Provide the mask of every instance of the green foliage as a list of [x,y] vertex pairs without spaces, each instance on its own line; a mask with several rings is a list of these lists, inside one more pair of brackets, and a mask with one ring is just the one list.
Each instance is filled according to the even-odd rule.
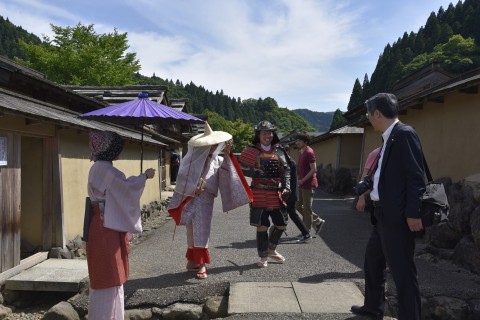
[[357,106],[365,101],[363,91],[362,85],[360,83],[359,79],[357,78],[354,84],[353,90],[352,91],[347,109],[348,110],[350,110]]
[[94,29],[94,25],[85,26],[79,22],[75,28],[69,27],[63,28],[50,24],[55,35],[52,40],[45,35],[40,46],[20,40],[20,44],[25,53],[26,60],[17,59],[17,61],[46,74],[49,80],[66,85],[113,86],[129,85],[133,83],[134,74],[141,68],[135,53],[124,53],[128,49],[126,33],[119,34],[115,28],[113,33],[103,34],[97,34]]
[[297,131],[301,130],[306,132],[315,131],[315,130],[307,121],[297,114],[286,108],[275,108],[270,112],[265,114],[265,119],[270,121],[275,124],[278,128],[280,132],[285,133],[289,133],[293,131]]
[[435,62],[439,62],[442,67],[447,71],[454,73],[459,73],[467,71],[473,67],[473,66],[480,65],[480,58],[479,60],[480,48],[475,43],[473,38],[464,39],[461,35],[454,35],[449,39],[447,43],[437,45],[430,54],[424,53],[414,58],[409,64],[404,67],[404,74],[406,74],[414,71],[428,63]]
[[[208,114],[208,112],[213,112],[218,115],[229,121],[234,122],[238,120],[248,124],[252,127],[262,120],[268,120],[275,124],[279,129],[279,131],[285,133],[297,130],[303,130],[314,131],[314,128],[303,118],[287,108],[280,108],[276,100],[270,97],[255,99],[252,98],[241,101],[240,98],[235,99],[225,95],[222,91],[214,93],[204,89],[202,86],[198,87],[192,82],[184,86],[178,80],[174,85],[173,81],[160,81],[152,77],[159,84],[169,86],[169,98],[188,98],[189,112],[199,114]],[[136,77],[142,81],[146,82],[142,84],[153,84],[148,81],[148,78]]]
[[208,122],[212,129],[216,131],[224,131],[232,134],[234,142],[232,149],[233,152],[241,152],[244,148],[250,144],[254,136],[254,130],[253,126],[240,120],[232,121],[227,120],[218,114],[210,111],[206,111],[208,118]]
[[329,131],[332,131],[347,125],[348,121],[347,120],[343,115],[343,112],[339,109],[338,108],[335,112],[333,117],[331,126]]
[[42,42],[37,36],[33,34],[28,32],[22,28],[14,25],[7,18],[6,20],[0,16],[0,54],[11,59],[17,58],[16,57],[24,59],[25,57],[20,47],[19,40],[21,39],[26,43],[30,43],[38,45]]
[[[459,74],[480,67],[480,62],[478,45],[480,44],[480,1],[474,0],[458,1],[454,6],[451,2],[446,10],[441,6],[436,15],[433,11],[429,16],[424,26],[420,27],[417,33],[411,32],[405,32],[402,37],[392,44],[387,44],[379,58],[376,67],[372,74],[367,89],[364,82],[362,87],[363,101],[379,92],[390,92],[398,80],[418,70],[430,62],[439,62],[441,67],[454,74]],[[348,105],[348,109],[356,106],[360,90],[356,81]]]

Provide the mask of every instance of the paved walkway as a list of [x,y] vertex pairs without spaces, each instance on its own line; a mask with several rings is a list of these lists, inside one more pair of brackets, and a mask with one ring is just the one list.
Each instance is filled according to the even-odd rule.
[[[326,222],[320,236],[305,244],[298,244],[294,238],[299,232],[293,224],[288,224],[286,236],[282,238],[278,251],[287,258],[284,264],[269,263],[268,268],[262,269],[255,266],[258,259],[256,250],[255,229],[248,224],[248,205],[226,213],[222,213],[220,201],[215,202],[211,237],[209,246],[212,262],[208,267],[208,278],[204,280],[195,279],[195,273],[185,271],[186,236],[184,227],[174,225],[171,220],[151,234],[137,246],[133,248],[130,256],[131,268],[131,278],[125,285],[127,309],[145,305],[160,305],[169,301],[202,301],[206,294],[213,294],[226,286],[230,288],[229,309],[231,313],[246,313],[257,314],[253,319],[262,319],[258,312],[266,314],[276,309],[285,311],[285,320],[290,313],[315,314],[336,314],[331,319],[354,319],[349,311],[351,304],[362,304],[364,287],[363,274],[363,262],[365,247],[371,228],[369,214],[354,211],[351,199],[333,197],[317,190],[313,208]],[[480,278],[450,263],[433,259],[423,251],[423,241],[419,239],[417,264],[422,297],[444,296],[471,299],[477,298],[480,291]],[[395,290],[392,278],[387,276],[387,294],[394,296]]]
[[[326,222],[319,236],[304,244],[297,243],[294,238],[299,232],[293,224],[288,225],[286,232],[277,250],[287,258],[284,264],[270,263],[267,268],[257,268],[258,257],[256,250],[255,229],[248,224],[248,205],[226,213],[222,213],[220,200],[215,201],[211,236],[209,248],[212,261],[208,268],[208,278],[204,280],[195,279],[195,273],[185,270],[186,235],[184,227],[176,227],[171,219],[157,229],[145,233],[144,240],[133,246],[130,256],[130,279],[125,283],[126,308],[131,309],[152,306],[164,307],[178,301],[197,303],[203,303],[206,297],[229,292],[229,311],[233,319],[296,319],[301,312],[301,319],[317,319],[320,313],[322,319],[358,319],[349,312],[351,304],[362,304],[364,287],[362,266],[365,247],[371,228],[368,214],[355,212],[352,207],[351,199],[335,198],[317,191],[314,200],[314,209]],[[433,297],[452,297],[464,300],[476,300],[480,291],[480,277],[446,261],[435,259],[424,250],[423,239],[417,242],[417,266],[422,297],[426,299]],[[38,280],[57,275],[77,277],[72,285],[77,286],[86,273],[86,264],[64,266],[55,270],[50,259],[30,270]],[[395,290],[391,277],[387,275],[387,295],[394,296]],[[58,260],[54,262],[67,263],[73,260]],[[165,198],[171,193],[163,192]],[[29,283],[31,287],[40,285]],[[26,277],[25,273],[17,276]]]
[[[242,282],[234,283],[230,286],[230,290],[228,310],[228,314],[255,313],[265,312],[268,313],[307,313],[330,314],[351,314],[350,309],[351,305],[359,305],[363,304],[363,295],[355,284],[351,282],[340,282],[330,281],[320,283],[310,284],[295,282]],[[265,303],[265,297],[277,297],[274,299],[270,299],[269,303]]]
[[[364,283],[362,270],[365,247],[371,228],[369,214],[356,212],[352,206],[352,199],[336,198],[317,191],[314,201],[314,209],[326,222],[320,236],[305,244],[298,244],[294,238],[299,232],[293,224],[287,225],[287,235],[283,238],[277,250],[287,258],[284,264],[269,263],[267,268],[261,269],[256,266],[258,259],[256,250],[255,229],[248,224],[248,206],[225,213],[221,211],[219,198],[215,203],[209,248],[212,261],[208,268],[208,278],[204,280],[195,279],[195,273],[185,271],[186,236],[184,227],[177,227],[170,221],[151,234],[145,241],[133,248],[130,256],[131,268],[131,277],[125,286],[126,295],[131,297],[125,302],[128,309],[144,305],[160,305],[174,299],[178,301],[201,301],[200,294],[220,292],[216,288],[230,287],[229,312],[241,314],[257,314],[248,319],[262,319],[261,313],[266,314],[274,309],[284,310],[284,319],[288,319],[288,314],[302,312],[302,318],[317,314],[336,314],[329,319],[354,319],[349,311],[351,304],[361,304],[363,300]],[[442,261],[436,262],[424,250],[423,241],[419,240],[417,264],[422,295],[426,298],[441,295],[463,299],[475,299],[480,291],[480,277],[450,263]],[[387,294],[395,296],[395,288],[392,279],[387,276]],[[202,288],[195,297],[197,287]]]

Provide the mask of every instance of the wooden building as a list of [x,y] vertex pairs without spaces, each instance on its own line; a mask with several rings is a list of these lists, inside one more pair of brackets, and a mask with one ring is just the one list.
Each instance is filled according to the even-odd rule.
[[[87,184],[88,172],[91,166],[88,142],[88,132],[92,129],[115,131],[126,140],[125,148],[115,165],[128,176],[140,174],[140,133],[137,128],[113,125],[80,119],[77,115],[107,106],[108,102],[77,93],[72,90],[46,80],[44,75],[0,56],[0,240],[0,273],[19,264],[22,258],[36,251],[46,251],[53,247],[64,247],[69,241],[82,234],[85,199],[87,192]],[[147,133],[144,138],[144,168],[152,167],[161,172],[166,162],[164,155],[166,150],[174,148],[176,140],[156,133],[156,139]],[[157,178],[148,182],[141,200],[141,204],[147,204],[160,198],[163,177],[160,173]]]
[[[480,68],[455,77],[444,72],[435,65],[428,65],[423,69],[400,81],[393,93],[399,96],[400,113],[398,117],[401,121],[414,127],[419,135],[430,170],[434,178],[443,177],[451,177],[454,182],[475,174],[480,173],[480,159],[478,155],[480,136],[479,122],[480,116]],[[366,110],[365,105],[361,105],[349,111],[344,115],[352,124],[366,128],[363,138],[362,167],[368,153],[381,144],[379,132],[375,132],[365,116]]]
[[325,167],[329,165],[334,169],[345,168],[350,170],[353,176],[356,175],[352,173],[357,172],[359,164],[361,151],[361,144],[363,136],[363,128],[346,126],[318,136],[311,139],[310,146],[315,152],[317,161],[317,165],[321,165]]

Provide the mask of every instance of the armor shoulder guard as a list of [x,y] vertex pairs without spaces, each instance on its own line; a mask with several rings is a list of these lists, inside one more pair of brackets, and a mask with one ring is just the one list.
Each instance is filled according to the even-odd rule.
[[246,166],[253,167],[255,166],[255,163],[260,153],[260,150],[252,146],[251,146],[244,149],[241,154],[239,160],[240,163]]
[[276,152],[279,160],[282,165],[283,166],[285,167],[290,166],[290,159],[287,153],[282,147],[278,146],[276,148]]

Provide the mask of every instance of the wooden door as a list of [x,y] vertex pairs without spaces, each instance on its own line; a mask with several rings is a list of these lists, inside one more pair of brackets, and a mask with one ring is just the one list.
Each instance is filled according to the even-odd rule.
[[20,150],[21,142],[21,138],[18,134],[0,131],[1,148],[0,154],[5,155],[6,165],[0,166],[0,271],[3,272],[20,264],[20,248],[21,194],[21,155]]

